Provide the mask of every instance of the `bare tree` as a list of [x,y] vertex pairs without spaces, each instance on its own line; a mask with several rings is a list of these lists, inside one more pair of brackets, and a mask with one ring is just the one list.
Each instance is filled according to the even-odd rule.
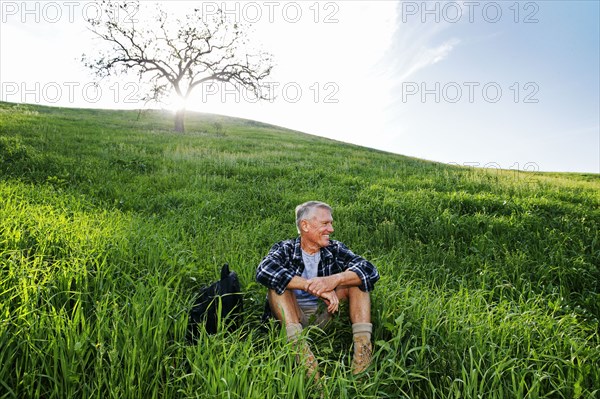
[[[203,16],[200,9],[192,9],[182,18],[169,14],[156,4],[153,8],[154,19],[140,22],[138,18],[139,3],[114,3],[106,0],[102,5],[102,14],[87,20],[89,29],[109,45],[108,49],[91,57],[83,55],[82,61],[98,78],[135,72],[140,81],[150,84],[143,100],[160,102],[174,90],[184,104],[196,87],[206,82],[222,82],[233,85],[239,90],[246,90],[259,99],[268,99],[269,94],[265,81],[272,69],[272,59],[268,53],[250,50],[246,26],[226,18],[220,9]],[[184,132],[185,105],[175,113],[175,131]]]

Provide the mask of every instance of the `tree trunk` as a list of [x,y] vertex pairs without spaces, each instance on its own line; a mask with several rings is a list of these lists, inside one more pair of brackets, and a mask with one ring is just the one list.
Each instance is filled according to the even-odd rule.
[[185,109],[181,109],[176,111],[175,115],[174,130],[177,132],[184,132],[184,123]]

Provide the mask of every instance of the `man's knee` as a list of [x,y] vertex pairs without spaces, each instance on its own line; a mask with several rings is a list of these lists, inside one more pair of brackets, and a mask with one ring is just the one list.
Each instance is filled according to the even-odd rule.
[[286,324],[291,323],[299,323],[299,316],[297,310],[298,304],[295,296],[293,292],[289,290],[285,290],[282,294],[278,294],[275,290],[269,289],[267,295],[272,314],[280,321],[284,321],[285,319]]
[[275,290],[269,289],[268,292],[267,297],[272,310],[275,310],[283,307],[284,309],[289,306],[295,306],[296,298],[290,290],[285,290],[282,294],[278,294]]
[[339,300],[342,301],[348,300],[349,296],[349,288],[351,287],[344,286],[340,286],[335,289],[336,294]]
[[337,295],[340,300],[348,300],[352,302],[354,301],[363,302],[368,301],[370,304],[370,294],[366,291],[362,291],[359,287],[353,286],[355,287],[339,287],[335,290]]
[[366,291],[362,291],[359,287],[351,287],[349,290],[349,298],[350,316],[352,323],[370,323],[371,319],[371,306],[370,293]]
[[370,297],[370,293],[367,291],[363,291],[361,288],[357,287],[350,287],[349,291],[351,296],[352,295],[363,297]]

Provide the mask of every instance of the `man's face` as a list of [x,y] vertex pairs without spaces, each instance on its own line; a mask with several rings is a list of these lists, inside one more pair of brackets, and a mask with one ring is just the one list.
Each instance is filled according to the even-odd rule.
[[320,248],[329,245],[330,241],[329,235],[334,232],[333,223],[333,219],[330,211],[324,208],[318,208],[314,210],[312,218],[302,221],[302,237],[304,242],[310,246],[314,246]]

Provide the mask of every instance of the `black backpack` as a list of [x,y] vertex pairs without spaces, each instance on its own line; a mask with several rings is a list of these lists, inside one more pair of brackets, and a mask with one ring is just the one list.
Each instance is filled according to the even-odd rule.
[[221,323],[226,322],[230,333],[240,327],[243,319],[243,296],[241,292],[241,286],[237,274],[229,271],[229,266],[227,263],[223,265],[221,272],[221,279],[207,287],[202,288],[190,312],[188,320],[188,333],[187,338],[189,343],[195,343],[199,334],[200,324],[205,324],[206,333],[215,334],[217,330],[219,318],[217,314],[220,306],[221,310],[220,317]]

